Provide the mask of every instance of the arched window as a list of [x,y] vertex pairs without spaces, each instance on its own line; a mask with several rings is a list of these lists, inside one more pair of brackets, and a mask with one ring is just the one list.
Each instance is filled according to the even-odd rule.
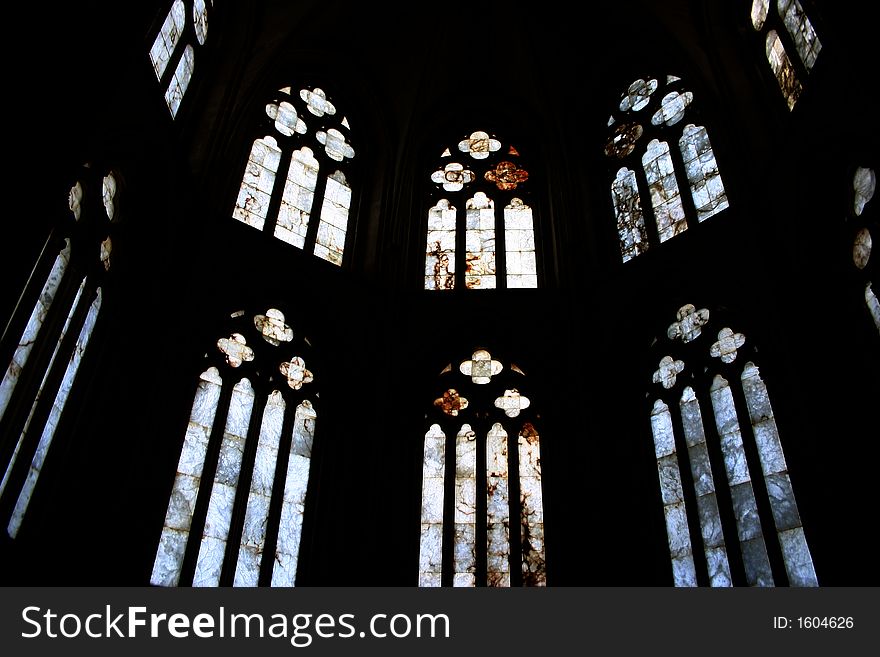
[[[817,34],[799,0],[777,0],[774,12],[770,0],[753,0],[751,11],[751,22],[755,31],[765,35],[764,45],[765,55],[790,110],[794,108],[803,90],[802,82],[813,68],[822,46]],[[792,50],[797,53],[797,58],[791,58],[788,53]]]
[[103,300],[102,284],[111,267],[112,237],[118,215],[116,211],[117,179],[112,171],[102,179],[89,168],[84,168],[80,179],[69,192],[70,215],[55,228],[47,243],[2,339],[2,353],[10,360],[0,383],[0,462],[3,472],[0,482],[0,519],[12,539],[18,534],[59,426],[82,360],[87,351]]
[[873,168],[857,167],[852,174],[848,218],[847,222],[852,236],[852,258],[860,283],[864,288],[865,302],[876,326],[880,331],[880,302],[873,286],[877,279],[877,257],[873,253],[873,240],[880,235],[880,231],[876,201],[872,202],[876,187],[876,174]]
[[237,311],[230,316],[226,329],[212,346],[198,380],[151,576],[152,585],[235,586],[293,586],[296,578],[317,413],[317,394],[310,341],[290,324],[282,311],[273,307],[261,312]]
[[664,79],[650,77],[633,81],[622,95],[608,122],[610,134],[604,150],[612,166],[611,199],[616,219],[621,257],[626,262],[645,252],[652,246],[666,241],[729,207],[729,203],[706,128],[692,123],[681,125],[695,98],[679,77],[668,76]]
[[338,266],[342,266],[352,205],[351,161],[355,156],[349,123],[322,89],[303,87],[297,91],[285,86],[265,108],[265,129],[272,133],[253,141],[233,213],[233,218]]
[[443,151],[429,177],[432,184],[427,219],[426,257],[424,284],[426,290],[518,288],[538,288],[537,258],[533,210],[528,190],[529,175],[515,146],[483,131],[474,131]]
[[768,390],[754,359],[756,355],[750,338],[728,325],[722,313],[685,304],[663,338],[656,342],[655,367],[652,377],[650,421],[675,586],[770,586],[785,583],[791,586],[818,586],[817,578],[796,503]]
[[165,90],[165,100],[172,117],[176,117],[181,103],[190,83],[194,71],[196,51],[206,43],[209,20],[213,6],[213,0],[176,0],[171,7],[155,38],[149,53],[150,60],[158,81]]
[[541,586],[546,585],[542,478],[537,416],[526,393],[528,387],[522,370],[512,363],[506,367],[486,350],[477,350],[454,369],[451,363],[439,377],[437,395],[430,410],[428,429],[424,437],[419,582],[420,587],[454,586]]

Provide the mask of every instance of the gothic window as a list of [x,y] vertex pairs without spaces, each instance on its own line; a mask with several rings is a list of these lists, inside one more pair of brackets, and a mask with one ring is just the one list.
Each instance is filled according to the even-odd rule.
[[164,97],[172,118],[176,117],[181,103],[190,83],[194,71],[196,51],[206,44],[209,19],[213,6],[213,0],[206,4],[206,0],[176,0],[172,5],[154,40],[149,53],[149,58],[158,81],[165,90]]
[[111,268],[112,234],[115,229],[117,180],[112,171],[102,179],[89,168],[84,168],[82,179],[74,184],[68,196],[69,214],[54,230],[3,336],[2,345],[3,356],[10,359],[0,384],[0,459],[3,473],[0,483],[0,517],[10,537],[17,538],[63,416],[67,401],[75,383],[80,364],[87,351],[103,300],[102,285]]
[[874,286],[877,280],[876,256],[873,251],[873,240],[880,235],[880,221],[876,200],[872,201],[876,186],[876,174],[873,168],[857,167],[852,174],[849,192],[849,202],[847,222],[852,246],[851,255],[857,279],[864,290],[865,304],[876,326],[880,331],[880,304]]
[[539,433],[536,427],[540,416],[533,412],[526,377],[515,364],[505,365],[480,348],[454,368],[449,365],[437,380],[437,395],[429,412],[429,426],[424,436],[420,549],[418,585],[423,587],[458,586],[546,586],[542,474]]
[[266,105],[262,128],[272,133],[256,139],[253,143],[232,214],[233,218],[338,266],[342,266],[352,206],[351,162],[355,156],[349,123],[322,89],[305,87],[298,91],[286,86]]
[[538,288],[537,257],[533,208],[529,192],[529,172],[514,145],[484,131],[474,131],[441,152],[429,177],[432,184],[427,219],[426,254],[424,284],[426,290],[521,288]]
[[[751,11],[751,25],[757,33],[764,35],[764,50],[771,70],[778,83],[790,111],[794,108],[803,90],[803,81],[812,69],[822,48],[818,35],[802,6],[799,0],[777,0],[773,11],[770,0],[753,0]],[[792,51],[796,53],[796,58],[789,55]]]
[[727,208],[729,203],[706,127],[682,121],[691,112],[695,96],[677,76],[661,78],[650,77],[633,81],[617,101],[608,123],[609,133],[604,152],[611,163],[611,200],[617,223],[617,230],[622,261],[626,262],[645,252],[652,246],[666,241]]
[[750,338],[728,323],[722,312],[686,305],[679,309],[675,320],[656,344],[650,401],[650,421],[674,584],[678,586],[818,586],[817,579],[795,498],[768,389],[755,362],[756,354]]
[[224,332],[214,341],[199,377],[185,433],[150,581],[157,586],[191,585],[196,586],[294,586],[296,579],[317,414],[317,383],[310,343],[278,308],[256,312],[237,311],[231,315]]

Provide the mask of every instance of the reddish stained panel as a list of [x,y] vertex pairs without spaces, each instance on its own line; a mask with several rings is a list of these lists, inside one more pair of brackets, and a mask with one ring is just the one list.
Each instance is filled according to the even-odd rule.
[[290,342],[293,338],[293,332],[291,327],[285,323],[285,316],[279,309],[269,308],[265,315],[259,314],[254,317],[254,325],[265,341],[275,346],[279,346],[281,342]]
[[238,333],[234,333],[228,338],[222,338],[218,340],[217,346],[220,351],[225,354],[227,363],[232,367],[239,367],[243,362],[252,361],[254,358],[254,353],[252,349],[247,346],[245,337]]
[[790,110],[793,109],[802,91],[802,85],[798,79],[793,66],[777,33],[772,30],[767,34],[766,43],[766,55],[771,68],[778,82]]
[[636,143],[643,133],[643,129],[641,125],[636,123],[627,123],[619,125],[615,129],[613,135],[606,144],[605,149],[605,154],[609,157],[624,158],[633,152]]
[[279,367],[279,371],[287,380],[289,387],[295,390],[301,389],[303,385],[314,380],[312,372],[306,368],[304,360],[300,357],[293,357],[291,361],[282,363]]
[[528,180],[529,175],[527,171],[518,167],[517,165],[509,161],[502,161],[497,164],[494,169],[485,172],[484,177],[487,181],[494,182],[499,190],[511,190],[516,189],[517,185],[523,183]]
[[434,400],[434,406],[440,409],[447,415],[455,417],[462,411],[468,407],[468,400],[462,396],[454,389],[448,389],[438,398]]

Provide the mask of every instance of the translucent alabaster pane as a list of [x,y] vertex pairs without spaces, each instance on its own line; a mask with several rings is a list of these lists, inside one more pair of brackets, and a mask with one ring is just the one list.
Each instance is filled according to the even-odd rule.
[[479,191],[466,205],[466,230],[465,237],[466,259],[465,284],[470,289],[492,289],[496,288],[495,241],[495,219],[494,202]]
[[234,503],[248,429],[254,402],[254,392],[249,380],[244,378],[234,386],[230,400],[217,468],[211,492],[203,535],[197,560],[193,586],[218,586],[223,562],[223,557],[230,527]]
[[254,586],[258,584],[260,557],[264,551],[269,509],[285,409],[285,403],[280,392],[274,391],[269,395],[263,414],[254,465],[247,502],[245,517],[233,586]]
[[274,234],[278,239],[303,249],[308,227],[320,166],[311,149],[304,147],[293,154],[282,198]]
[[659,237],[661,243],[687,230],[687,226],[673,164],[668,144],[655,139],[650,142],[642,159],[646,176]]
[[684,128],[679,144],[697,214],[698,221],[703,221],[729,207],[727,198],[707,132],[704,127],[690,124]]
[[486,444],[487,466],[487,583],[490,586],[509,586],[510,558],[509,527],[508,460],[508,435],[501,425],[496,422],[488,433]]
[[[455,446],[455,476],[453,570],[456,576],[469,575],[471,581],[476,568],[475,547],[476,497],[476,441],[474,433],[469,424],[464,424],[456,437]],[[467,577],[459,577],[460,582],[467,581]]]
[[648,247],[647,233],[634,171],[622,167],[618,172],[611,186],[611,195],[617,221],[617,225],[622,261],[626,262],[646,251]]
[[0,418],[3,417],[13,391],[51,306],[66,270],[70,255],[70,241],[65,239],[65,245],[55,260],[14,352],[10,363],[0,384]]
[[187,45],[175,71],[174,76],[165,94],[165,99],[171,113],[172,117],[176,116],[193,74],[194,66],[194,51],[192,47]]
[[186,23],[186,12],[183,0],[177,0],[173,5],[162,26],[150,50],[150,57],[157,79],[161,79],[183,31]]
[[439,586],[442,569],[442,548],[446,436],[437,424],[433,424],[425,436],[424,442],[420,552],[419,563],[419,586]]
[[795,48],[808,71],[813,68],[822,46],[817,34],[803,8],[798,0],[777,0],[777,10],[783,21],[795,45]]
[[19,495],[8,525],[7,532],[14,539],[19,529],[47,454],[78,371],[79,366],[88,344],[101,307],[102,293],[99,287],[94,300],[90,305],[65,371],[31,463],[27,479]]
[[333,264],[341,265],[343,256],[351,199],[351,191],[342,172],[338,171],[328,177],[316,241],[315,254]]
[[537,280],[536,273],[537,269],[532,210],[519,199],[515,198],[504,208],[507,284],[508,288],[536,287]]
[[178,586],[181,568],[196,499],[198,494],[205,457],[222,384],[217,368],[211,368],[202,374],[195,394],[187,430],[180,458],[158,550],[155,559],[150,582],[156,586]]
[[425,276],[425,289],[434,290],[453,289],[454,283],[456,239],[456,208],[444,199],[440,199],[437,204],[428,210]]
[[232,217],[259,230],[263,229],[281,157],[281,152],[276,141],[273,137],[265,137],[254,142],[248,159],[239,193]]
[[309,400],[304,400],[296,409],[294,419],[293,435],[284,488],[282,508],[272,576],[272,586],[294,587],[301,537],[305,500],[308,487],[311,462],[311,455],[316,419],[316,413]]
[[544,538],[543,496],[542,492],[539,435],[528,422],[518,436],[518,445],[520,501],[521,568],[524,586],[546,586]]
[[208,21],[207,8],[204,0],[194,0],[193,7],[193,21],[197,39],[200,45],[204,45],[207,39],[208,27]]

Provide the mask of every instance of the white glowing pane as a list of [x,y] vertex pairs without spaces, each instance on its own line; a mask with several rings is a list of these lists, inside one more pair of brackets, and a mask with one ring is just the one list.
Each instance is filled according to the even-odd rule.
[[175,71],[173,79],[170,83],[165,95],[165,99],[171,113],[172,117],[175,117],[190,82],[193,73],[194,65],[194,51],[192,47],[187,45]]
[[659,125],[663,124],[671,126],[679,122],[684,116],[687,107],[693,99],[693,94],[689,91],[682,93],[676,91],[668,94],[662,99],[661,106],[652,117],[651,122],[655,125]]
[[644,108],[648,104],[651,95],[657,88],[659,82],[655,79],[651,79],[647,81],[640,79],[636,79],[630,86],[620,102],[619,107],[620,111],[638,111]]
[[795,45],[797,51],[806,68],[810,70],[814,65],[822,47],[817,34],[798,0],[777,0],[777,9]]
[[433,424],[425,435],[424,444],[422,487],[421,527],[419,566],[419,586],[440,586],[442,570],[442,549],[445,461],[445,449],[446,437],[439,425]]
[[425,276],[425,289],[433,290],[454,289],[456,226],[456,208],[444,199],[440,199],[436,205],[428,210]]
[[865,291],[865,299],[870,313],[874,320],[876,326],[880,331],[880,301],[872,289],[872,283],[869,282],[866,286]]
[[698,221],[703,221],[729,207],[727,198],[706,129],[689,124],[684,129],[682,137],[679,142],[692,195],[696,209]]
[[335,106],[328,100],[324,91],[318,87],[313,90],[303,89],[300,92],[300,97],[306,104],[309,112],[318,117],[326,115],[333,115],[337,112]]
[[625,262],[647,251],[649,246],[646,229],[634,170],[620,168],[611,186],[611,193],[616,217],[622,261]]
[[14,449],[13,453],[9,461],[0,485],[0,497],[4,493],[9,477],[17,459],[23,442],[30,429],[30,425],[38,404],[46,390],[45,385],[49,374],[53,371],[56,359],[62,342],[69,329],[74,315],[78,307],[87,279],[83,279],[78,289],[58,339],[54,344],[53,352],[48,365],[43,371],[43,376],[39,388],[31,405],[30,411]]
[[268,398],[263,415],[246,509],[233,586],[257,586],[259,577],[261,558],[264,550],[269,510],[285,410],[285,403],[279,391],[273,391]]
[[475,176],[473,171],[464,168],[462,164],[455,162],[446,164],[443,169],[436,170],[431,176],[431,180],[436,183],[442,184],[444,190],[452,192],[461,190],[465,185],[475,181]]
[[706,446],[703,422],[699,404],[692,389],[688,387],[684,390],[680,403],[680,409],[685,441],[688,446],[688,457],[700,521],[702,539],[709,573],[710,585],[714,587],[728,587],[732,585],[731,574],[716,496],[709,454]]
[[325,146],[325,153],[332,159],[341,163],[346,158],[350,159],[354,157],[355,153],[354,149],[345,141],[345,136],[334,128],[332,128],[327,131],[318,131],[315,135],[319,143]]
[[232,217],[259,230],[263,229],[281,157],[281,152],[275,139],[271,135],[254,141],[248,161]]
[[307,131],[307,126],[305,122],[298,117],[296,110],[289,102],[284,101],[279,104],[270,104],[266,106],[266,113],[270,118],[274,119],[274,126],[280,133],[286,136],[291,136],[295,134],[305,134]]
[[742,373],[742,384],[760,460],[773,516],[791,586],[818,586],[809,550],[801,527],[801,523],[776,424],[767,389],[760,375],[759,369],[752,363],[747,363]]
[[459,142],[458,147],[459,151],[465,153],[469,153],[472,158],[479,160],[485,159],[489,157],[490,153],[498,151],[501,145],[498,140],[489,136],[489,134],[483,131],[475,131],[466,139]]
[[103,178],[102,185],[102,198],[104,207],[108,217],[111,221],[114,219],[115,211],[115,197],[117,189],[117,184],[115,176],[112,172]]
[[746,340],[744,335],[740,333],[734,333],[730,328],[724,327],[718,334],[718,341],[714,343],[710,348],[710,355],[719,359],[725,363],[731,363],[735,361],[739,349],[744,345]]
[[254,402],[254,392],[249,379],[243,379],[234,386],[229,405],[224,433],[211,493],[192,586],[218,586],[225,552],[247,434]]
[[766,56],[790,110],[794,108],[802,90],[802,86],[782,43],[775,31],[771,30],[767,35],[766,42]]
[[173,52],[185,27],[186,20],[184,0],[177,0],[172,7],[163,24],[150,50],[150,57],[157,79],[161,80]]
[[453,566],[454,578],[461,585],[474,586],[473,580],[476,567],[475,541],[476,521],[476,447],[475,434],[470,425],[464,424],[456,437],[455,469],[454,526]]
[[70,190],[68,198],[68,206],[77,221],[81,218],[81,206],[83,194],[81,183],[77,182]]
[[490,382],[492,376],[496,375],[502,371],[502,364],[498,361],[493,359],[488,351],[484,350],[477,350],[472,355],[471,360],[461,362],[459,369],[463,375],[470,376],[473,382],[477,384],[486,384]]
[[508,464],[508,435],[501,425],[496,422],[488,433],[486,446],[487,463],[487,586],[510,586],[509,497]]
[[769,6],[769,0],[753,0],[751,11],[751,21],[755,30],[760,30],[763,26],[768,14]]
[[645,171],[653,209],[660,241],[663,242],[685,231],[687,227],[684,210],[680,196],[672,159],[669,152],[668,144],[655,139],[650,142],[642,159],[643,166]]
[[515,389],[509,389],[504,392],[503,396],[496,398],[494,403],[495,407],[500,409],[504,412],[506,416],[513,418],[518,416],[520,412],[530,406],[530,400]]
[[269,308],[264,315],[260,314],[254,316],[254,326],[259,331],[262,338],[268,343],[274,346],[278,346],[283,342],[289,342],[293,340],[293,333],[292,329],[285,321],[285,316],[282,311],[274,308]]
[[315,247],[315,255],[339,266],[342,264],[350,208],[352,197],[352,192],[342,171],[335,171],[327,180]]
[[290,587],[295,584],[298,556],[301,539],[305,499],[308,486],[311,461],[311,452],[315,428],[316,414],[310,402],[306,399],[296,408],[294,420],[293,435],[284,488],[281,516],[275,552],[275,560],[271,582],[272,586]]
[[673,567],[674,586],[696,586],[691,543],[677,457],[671,416],[668,406],[661,400],[655,400],[651,417],[651,427],[654,441],[659,483],[666,522],[668,544]]
[[303,385],[312,382],[314,377],[311,371],[306,368],[304,359],[298,357],[294,357],[288,362],[284,362],[279,366],[279,370],[286,379],[289,387],[295,390],[301,389]]
[[675,385],[677,379],[677,375],[683,371],[685,366],[683,361],[679,360],[675,360],[669,356],[664,356],[661,360],[657,369],[653,374],[652,379],[654,383],[660,383],[664,388],[669,389]]
[[855,216],[861,216],[865,206],[872,198],[874,194],[876,185],[876,177],[873,169],[860,167],[856,170],[853,180],[854,197],[853,206]]
[[57,292],[67,267],[70,255],[70,241],[65,239],[65,245],[56,258],[13,354],[11,361],[0,383],[0,418],[3,417],[13,391],[30,354],[39,332]]
[[811,555],[807,545],[802,526],[779,533],[780,545],[784,555],[786,555],[785,564],[790,586],[795,587],[815,587],[819,586]]
[[543,496],[541,482],[541,465],[538,433],[530,423],[526,423],[518,436],[519,477],[520,491],[520,526],[521,548],[521,569],[524,586],[546,586],[544,538]]
[[225,355],[227,364],[233,367],[239,367],[242,363],[254,360],[254,352],[246,343],[245,337],[238,333],[232,333],[229,338],[222,338],[217,341],[217,347]]
[[709,320],[710,314],[708,310],[704,308],[697,310],[693,304],[686,304],[677,311],[676,321],[668,327],[667,334],[668,338],[672,340],[680,338],[686,343],[690,342],[697,338],[701,335],[701,329]]
[[274,232],[275,237],[299,248],[303,248],[308,227],[320,166],[311,149],[305,147],[293,153]]
[[206,41],[208,29],[208,18],[207,9],[204,0],[194,0],[193,9],[193,21],[197,39],[200,45],[204,45]]
[[853,246],[853,259],[854,263],[859,269],[863,269],[867,266],[872,250],[872,238],[868,228],[862,228],[856,235]]
[[10,537],[15,538],[19,529],[52,441],[78,370],[81,360],[88,345],[101,306],[102,294],[98,287],[95,299],[91,304],[64,373],[63,377],[42,432],[37,448],[31,463],[27,479],[19,495],[7,528]]
[[716,375],[710,393],[720,444],[732,502],[743,559],[747,583],[751,586],[773,585],[773,580],[762,532],[760,519],[747,463],[732,393],[728,382],[720,376]]
[[150,584],[157,586],[178,586],[186,546],[201,479],[205,458],[222,385],[217,369],[213,367],[202,373],[195,395],[189,421],[161,536],[151,575]]
[[504,207],[504,212],[507,288],[537,288],[537,268],[532,209],[518,198],[513,198],[510,204]]
[[494,202],[479,191],[474,198],[468,200],[466,204],[466,231],[465,235],[466,251],[466,261],[465,284],[468,289],[492,289],[496,288],[495,239],[495,221]]

